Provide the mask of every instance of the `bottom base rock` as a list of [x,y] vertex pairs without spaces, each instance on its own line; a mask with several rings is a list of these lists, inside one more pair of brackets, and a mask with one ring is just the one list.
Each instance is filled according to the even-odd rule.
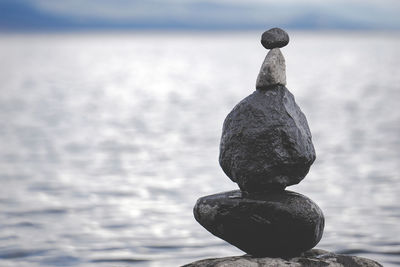
[[259,258],[248,255],[232,257],[206,259],[198,261],[182,266],[183,267],[257,267],[307,267],[311,266],[316,267],[383,267],[382,265],[372,260],[360,257],[336,254],[326,251],[318,249],[313,249],[303,253],[298,257],[289,258],[285,259],[281,258],[271,258],[267,257]]

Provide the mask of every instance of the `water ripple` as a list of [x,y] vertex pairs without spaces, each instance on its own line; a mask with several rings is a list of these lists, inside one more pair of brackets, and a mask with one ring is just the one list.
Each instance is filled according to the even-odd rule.
[[[121,34],[0,35],[0,222],[0,266],[76,266],[89,267],[101,265],[176,266],[201,258],[243,255],[241,251],[212,236],[193,219],[192,207],[200,196],[238,188],[224,174],[218,165],[218,152],[221,129],[224,119],[233,106],[253,91],[256,77],[266,52],[258,43],[259,33],[191,34],[150,34],[129,33]],[[399,211],[400,113],[398,107],[400,76],[400,36],[396,34],[294,33],[290,35],[294,43],[283,48],[287,66],[288,86],[309,121],[318,158],[306,178],[291,189],[311,197],[322,209],[326,217],[326,227],[319,248],[349,254],[365,255],[391,267],[399,262]]]

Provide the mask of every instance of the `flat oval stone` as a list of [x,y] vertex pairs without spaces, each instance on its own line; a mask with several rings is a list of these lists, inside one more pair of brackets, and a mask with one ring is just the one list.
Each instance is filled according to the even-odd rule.
[[195,219],[205,228],[213,234],[253,256],[262,257],[270,256],[274,257],[295,256],[314,247],[321,239],[324,227],[324,216],[319,207],[310,199],[300,194],[289,191],[280,191],[267,194],[256,194],[244,195],[241,191],[237,190],[202,197],[197,202],[194,208]]
[[294,98],[287,88],[281,85],[276,85],[266,90],[258,90],[237,104],[225,119],[221,136],[219,162],[223,170],[230,179],[238,184],[241,189],[248,192],[267,191],[278,188],[283,189],[287,186],[299,183],[305,177],[316,157],[311,135],[306,118],[296,103]]
[[262,34],[261,40],[261,44],[267,49],[280,48],[286,46],[289,42],[289,35],[283,30],[279,28],[273,28],[266,31]]

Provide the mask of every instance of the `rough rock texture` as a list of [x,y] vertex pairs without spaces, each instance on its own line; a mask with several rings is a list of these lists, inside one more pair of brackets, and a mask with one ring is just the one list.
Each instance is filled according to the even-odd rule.
[[268,52],[262,65],[256,81],[256,89],[267,89],[273,85],[281,84],[282,85],[286,85],[286,70],[285,61],[284,57],[279,48],[274,48]]
[[297,255],[314,247],[321,239],[324,226],[324,217],[322,211],[312,200],[298,193],[287,191],[268,192],[268,194],[256,193],[247,195],[238,190],[202,197],[198,200],[194,208],[194,216],[199,223],[213,234],[253,256],[288,256]]
[[219,163],[228,177],[239,185],[242,190],[250,192],[265,191],[278,188],[282,189],[287,186],[298,183],[304,178],[315,159],[315,151],[312,143],[310,131],[305,117],[295,102],[293,95],[283,86],[275,86],[267,90],[257,90],[234,107],[225,120],[221,137]]
[[272,29],[265,31],[262,35],[261,40],[261,44],[267,49],[280,48],[286,46],[289,42],[289,37],[287,33],[283,30],[279,28],[272,28]]
[[331,253],[327,251],[316,249],[314,249],[304,253],[299,257],[283,259],[281,258],[257,258],[247,255],[242,256],[208,259],[198,261],[182,266],[185,267],[312,267],[382,267],[382,265],[372,260],[360,257],[343,255]]

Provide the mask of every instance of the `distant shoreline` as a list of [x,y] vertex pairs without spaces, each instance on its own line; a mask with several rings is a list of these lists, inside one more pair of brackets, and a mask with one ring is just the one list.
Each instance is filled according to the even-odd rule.
[[[13,30],[7,29],[0,29],[0,35],[19,35],[52,34],[56,35],[61,34],[175,34],[179,35],[184,34],[219,34],[223,33],[232,34],[240,34],[247,33],[251,34],[263,31],[260,27],[260,29],[155,29],[97,29],[89,28],[81,29],[72,28],[68,29],[32,29],[28,30],[24,29]],[[316,34],[344,34],[342,35],[351,34],[351,35],[358,34],[383,34],[400,35],[400,29],[398,30],[360,29],[289,29],[289,31],[293,33]]]

